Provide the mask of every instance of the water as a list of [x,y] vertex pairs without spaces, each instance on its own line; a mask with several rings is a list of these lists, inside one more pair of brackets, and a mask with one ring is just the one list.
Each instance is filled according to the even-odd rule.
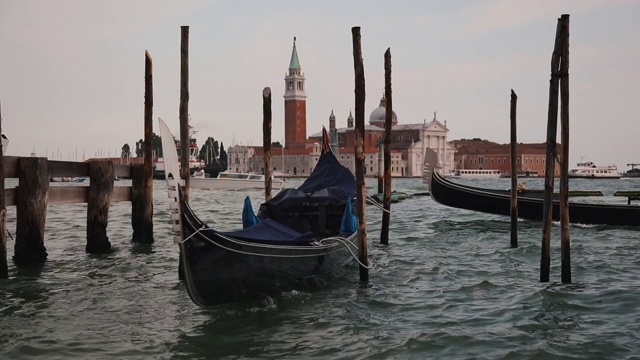
[[[177,249],[168,235],[168,204],[162,181],[154,182],[155,244],[148,246],[131,244],[130,203],[112,204],[108,232],[115,252],[106,256],[86,255],[86,204],[50,205],[47,217],[45,244],[49,255],[46,265],[40,270],[18,270],[10,263],[10,280],[0,280],[0,359],[459,359],[494,358],[507,359],[640,359],[640,229],[599,226],[571,226],[572,285],[560,284],[559,224],[553,227],[551,283],[539,283],[541,223],[520,221],[519,248],[510,249],[509,218],[443,207],[425,196],[416,196],[392,206],[390,246],[379,245],[381,212],[368,206],[369,255],[374,265],[368,286],[359,285],[357,268],[327,287],[310,293],[293,292],[259,302],[239,303],[206,309],[195,307],[177,277]],[[244,191],[191,190],[193,209],[207,222],[229,229],[239,225]],[[640,189],[640,179],[571,182],[571,189],[601,190],[610,196],[615,190]],[[393,189],[412,193],[425,192],[421,179],[393,179]],[[474,182],[481,186],[509,188],[509,179]],[[15,207],[8,208],[8,229],[15,231]],[[543,179],[526,179],[528,188],[542,187]],[[256,210],[262,197],[259,191],[250,192]],[[370,194],[374,192],[375,181],[368,182]],[[9,238],[8,249],[13,252],[13,241]],[[615,201],[609,197],[599,201]]]

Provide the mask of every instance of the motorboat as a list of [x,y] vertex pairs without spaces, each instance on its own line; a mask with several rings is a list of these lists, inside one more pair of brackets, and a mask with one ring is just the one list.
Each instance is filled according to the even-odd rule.
[[455,169],[447,173],[443,176],[451,178],[480,179],[500,178],[501,174],[501,171],[496,169]]
[[605,166],[597,166],[592,162],[589,161],[577,163],[577,166],[569,171],[568,176],[570,178],[578,178],[601,179],[618,179],[622,177],[622,174],[620,173],[615,165]]
[[[229,190],[252,189],[265,189],[265,174],[260,174],[228,171],[220,172],[217,177],[207,177],[203,170],[196,170],[190,180],[190,187],[194,188],[214,190]],[[286,182],[285,179],[272,177],[272,190],[280,190],[285,187]]]

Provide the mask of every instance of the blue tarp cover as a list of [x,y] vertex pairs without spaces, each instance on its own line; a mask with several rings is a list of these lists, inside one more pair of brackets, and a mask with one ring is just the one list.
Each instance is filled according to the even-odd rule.
[[229,232],[221,232],[222,234],[239,239],[269,243],[306,244],[313,240],[313,234],[311,233],[302,234],[294,230],[271,219],[265,219],[253,226],[245,229]]
[[[342,223],[345,206],[352,203],[346,200],[355,195],[356,181],[352,173],[338,162],[333,153],[327,152],[322,154],[312,174],[296,189],[291,188],[282,190],[270,200],[261,204],[257,219],[251,216],[253,212],[249,198],[245,199],[245,209],[243,215],[243,224],[248,227],[241,230],[221,233],[236,238],[264,243],[283,244],[306,244],[313,240],[314,235],[320,237],[339,234]],[[257,224],[251,225],[256,220]],[[353,217],[348,220],[353,221]]]
[[317,164],[312,173],[298,188],[307,193],[313,193],[319,190],[329,187],[337,187],[343,189],[346,193],[348,197],[354,197],[356,190],[356,181],[354,176],[350,170],[341,165],[333,153],[326,152],[320,156]]

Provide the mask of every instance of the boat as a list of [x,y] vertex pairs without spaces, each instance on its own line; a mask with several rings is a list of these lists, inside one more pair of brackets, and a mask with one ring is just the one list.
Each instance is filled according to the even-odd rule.
[[445,175],[445,177],[460,178],[478,179],[499,178],[501,174],[500,170],[494,169],[455,169]]
[[[510,191],[479,188],[460,184],[446,179],[436,171],[431,171],[430,176],[430,195],[433,200],[443,205],[458,208],[500,215],[510,216],[511,206],[511,198]],[[640,205],[575,202],[569,202],[570,223],[601,225],[626,226],[640,226]],[[518,193],[517,197],[518,217],[528,220],[543,221],[544,196]],[[553,201],[553,221],[559,221],[559,202],[557,198]],[[438,160],[431,157],[431,153],[427,153],[434,162]]]
[[81,183],[83,182],[88,178],[84,177],[51,177],[50,180],[50,182],[68,182]]
[[[342,274],[357,261],[357,219],[354,214],[352,199],[355,195],[355,178],[349,170],[341,165],[327,146],[310,176],[297,188],[288,188],[281,191],[270,200],[261,204],[257,216],[253,211],[250,198],[245,198],[243,211],[238,217],[242,219],[242,228],[230,231],[223,231],[202,222],[184,199],[179,181],[177,156],[173,156],[174,152],[166,151],[166,177],[169,193],[174,242],[180,246],[180,270],[188,293],[194,303],[200,306],[208,306],[274,297],[293,291],[307,291],[321,287]],[[160,128],[163,146],[171,150],[173,137],[165,123],[160,119]]]
[[[397,203],[407,199],[411,196],[405,192],[401,192],[394,190],[390,192],[390,202],[393,203]],[[383,203],[384,197],[384,193],[376,193],[371,196],[372,199],[381,204]]]
[[622,174],[618,172],[618,168],[614,165],[606,166],[597,166],[592,162],[589,161],[577,163],[576,168],[571,169],[568,174],[569,178],[578,178],[601,179],[618,179],[622,177]]
[[[194,188],[214,190],[231,190],[254,189],[265,189],[265,175],[261,174],[247,173],[226,171],[218,173],[218,177],[207,177],[203,170],[196,170],[190,180],[190,187]],[[272,177],[272,190],[280,190],[284,187],[286,182],[285,179]]]

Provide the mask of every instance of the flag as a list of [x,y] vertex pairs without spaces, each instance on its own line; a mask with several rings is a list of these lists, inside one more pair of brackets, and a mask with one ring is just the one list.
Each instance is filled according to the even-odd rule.
[[325,127],[323,125],[322,134],[322,148],[321,153],[330,152],[332,152],[332,150],[330,146],[330,138],[328,133],[327,132]]

